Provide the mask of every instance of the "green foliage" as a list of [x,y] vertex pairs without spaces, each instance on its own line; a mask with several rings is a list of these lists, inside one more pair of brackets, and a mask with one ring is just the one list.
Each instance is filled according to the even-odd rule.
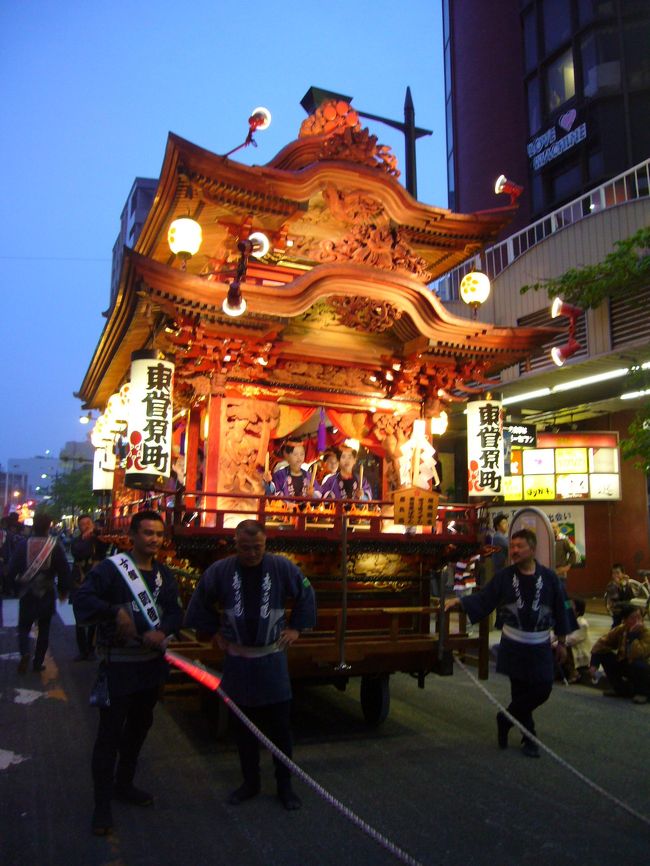
[[633,296],[641,290],[650,286],[650,226],[641,229],[629,238],[615,243],[615,250],[606,256],[600,263],[579,268],[571,268],[561,276],[522,286],[520,290],[521,294],[542,289],[546,290],[551,297],[559,296],[565,301],[585,309],[598,307],[604,299]]
[[52,498],[49,502],[48,509],[57,520],[64,514],[71,514],[76,515],[88,512],[92,513],[96,507],[96,500],[92,490],[92,466],[84,466],[70,472],[56,477],[50,488],[50,494]]
[[[621,440],[621,453],[625,459],[637,458],[634,465],[650,474],[650,394],[645,404],[636,414],[628,429],[628,436]],[[632,368],[626,380],[626,385],[632,391],[643,391],[650,390],[650,370],[638,368]]]

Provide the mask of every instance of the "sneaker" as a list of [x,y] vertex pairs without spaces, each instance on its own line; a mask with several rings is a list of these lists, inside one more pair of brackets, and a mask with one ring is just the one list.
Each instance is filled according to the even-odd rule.
[[540,752],[539,748],[536,744],[529,740],[525,740],[522,745],[522,753],[526,756],[532,758],[540,758]]
[[245,801],[253,798],[258,795],[260,790],[259,785],[256,786],[243,783],[239,788],[234,790],[228,797],[226,802],[230,805],[238,805]]
[[17,669],[19,674],[26,674],[28,670],[30,659],[30,654],[26,654],[22,655]]
[[93,835],[100,836],[105,836],[110,834],[113,829],[113,821],[110,802],[102,802],[95,805],[91,823],[91,831]]
[[132,785],[116,785],[114,791],[114,798],[122,802],[140,806],[148,806],[153,805],[154,800],[153,795]]
[[302,808],[302,801],[292,789],[291,785],[287,785],[278,788],[277,796],[280,801],[286,810],[291,811],[296,811]]
[[640,694],[635,694],[632,699],[633,703],[641,705],[648,703],[648,696]]

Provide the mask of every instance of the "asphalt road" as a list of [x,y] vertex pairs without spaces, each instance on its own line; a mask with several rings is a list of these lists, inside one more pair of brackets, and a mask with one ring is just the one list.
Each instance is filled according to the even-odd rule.
[[[95,712],[86,704],[95,665],[70,661],[75,654],[74,629],[55,618],[46,671],[18,677],[11,614],[5,601],[4,622],[0,630],[0,862],[5,866],[171,866],[176,864],[246,866],[378,866],[400,862],[302,783],[296,785],[304,803],[302,811],[287,814],[276,799],[270,756],[264,756],[262,795],[236,808],[224,804],[225,795],[239,783],[238,759],[231,739],[216,740],[210,715],[186,704],[170,702],[157,708],[155,724],[142,752],[138,783],[156,794],[156,805],[148,809],[115,804],[116,833],[104,840],[89,833],[92,802],[89,762],[96,724]],[[493,705],[458,668],[452,678],[428,677],[424,691],[406,674],[391,677],[391,712],[381,728],[368,731],[361,716],[357,681],[343,694],[330,687],[299,689],[294,700],[295,761],[325,789],[421,864],[524,866],[553,863],[601,866],[610,862],[645,862],[650,841],[650,825],[626,813],[546,754],[536,761],[522,756],[513,733],[508,751],[497,750]],[[537,716],[539,737],[553,750],[591,780],[650,819],[649,740],[650,707],[603,697],[597,689],[558,686]],[[507,700],[508,681],[492,673],[487,686],[496,697]]]

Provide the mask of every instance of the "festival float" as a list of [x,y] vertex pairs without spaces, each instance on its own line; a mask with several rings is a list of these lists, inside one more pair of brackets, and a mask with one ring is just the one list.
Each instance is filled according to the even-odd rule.
[[[344,687],[350,677],[361,676],[361,706],[369,723],[382,722],[389,709],[389,674],[408,671],[422,687],[428,672],[449,673],[452,649],[476,658],[480,677],[488,677],[487,624],[471,637],[463,620],[452,631],[431,588],[431,577],[447,568],[470,587],[481,555],[485,498],[459,504],[440,498],[435,450],[448,410],[493,388],[497,372],[527,358],[549,335],[544,329],[500,327],[450,315],[427,284],[492,242],[513,215],[513,205],[466,216],[418,202],[401,186],[395,156],[366,128],[348,102],[324,101],[303,123],[298,137],[265,166],[246,165],[170,134],[153,204],[134,249],[125,249],[119,288],[79,393],[85,408],[103,411],[94,428],[96,490],[103,491],[107,533],[120,546],[124,545],[131,512],[149,506],[166,512],[169,537],[166,553],[186,601],[205,566],[233,552],[234,526],[251,517],[266,525],[267,549],[293,559],[313,583],[319,602],[318,626],[288,651],[292,678]],[[281,498],[270,493],[264,479],[277,467],[283,443],[296,438],[305,446],[312,486],[321,472],[320,458],[325,447],[352,443],[365,456],[360,466],[372,488],[372,500],[313,498],[310,494]],[[218,668],[218,651],[185,635],[181,652]],[[269,119],[263,108],[252,112],[247,144]]]

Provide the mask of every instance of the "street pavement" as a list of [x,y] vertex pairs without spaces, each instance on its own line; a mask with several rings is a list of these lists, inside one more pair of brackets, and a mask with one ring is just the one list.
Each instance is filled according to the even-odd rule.
[[[259,797],[236,808],[225,804],[225,795],[240,783],[238,759],[231,737],[216,739],[214,714],[201,709],[199,700],[168,701],[158,706],[154,726],[143,749],[136,783],[156,794],[155,807],[145,809],[115,803],[116,833],[104,839],[91,836],[89,828],[92,803],[89,764],[97,719],[87,700],[96,665],[72,662],[76,650],[69,606],[53,620],[50,652],[44,672],[18,676],[15,631],[16,601],[4,600],[0,625],[0,863],[4,866],[171,866],[176,864],[246,866],[382,866],[399,862],[303,783],[295,784],[305,804],[300,812],[287,813],[276,799],[270,756],[263,755],[263,790]],[[457,666],[453,677],[428,676],[423,690],[406,674],[391,677],[391,711],[384,725],[371,731],[362,721],[357,680],[343,694],[332,687],[299,687],[294,701],[295,761],[325,789],[421,864],[524,866],[553,863],[599,866],[612,862],[645,862],[650,841],[650,825],[631,815],[591,788],[546,753],[538,760],[523,757],[513,732],[509,750],[497,750],[494,706]],[[650,706],[604,697],[596,688],[557,685],[549,702],[536,713],[539,738],[581,773],[650,820],[649,737]],[[507,702],[508,680],[492,672],[486,686],[499,699]]]

